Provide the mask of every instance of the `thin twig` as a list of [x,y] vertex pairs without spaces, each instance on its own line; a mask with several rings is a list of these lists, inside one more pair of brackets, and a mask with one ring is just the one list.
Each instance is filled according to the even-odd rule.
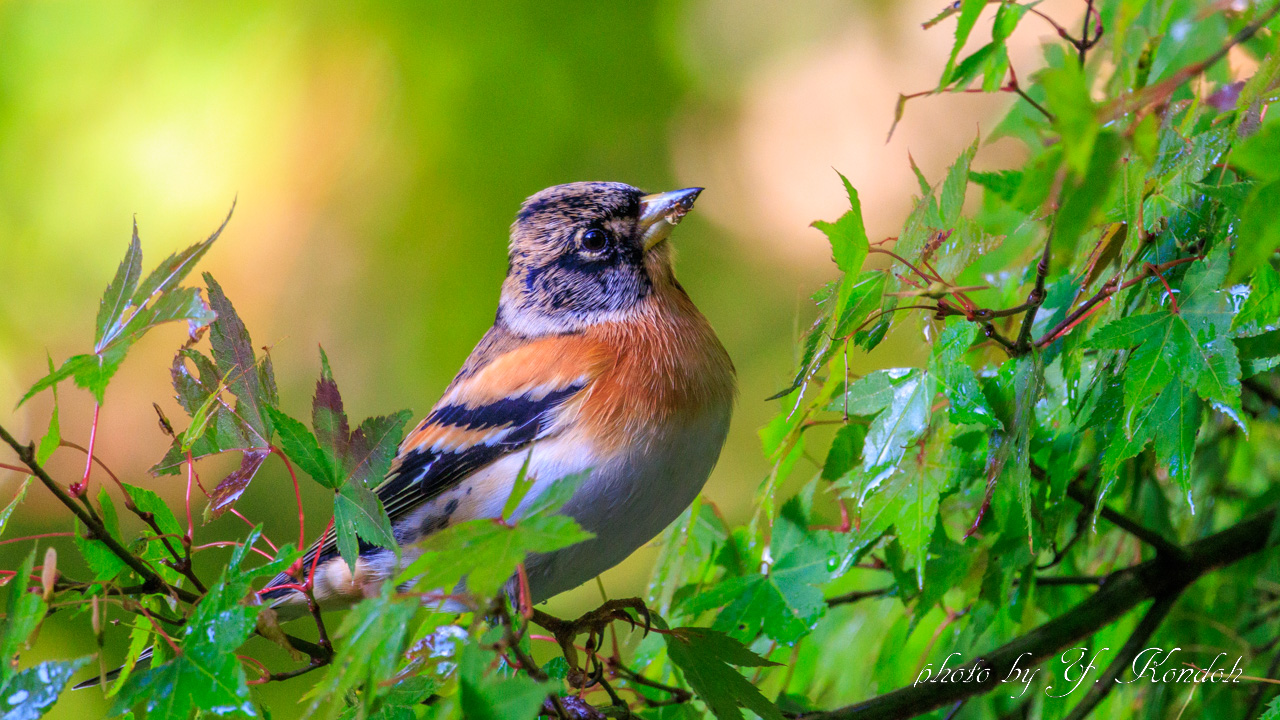
[[0,425],[0,438],[16,452],[20,459],[45,486],[83,523],[94,538],[103,542],[105,546],[143,579],[146,592],[157,592],[168,593],[186,602],[193,603],[199,601],[199,596],[181,588],[171,586],[143,561],[131,553],[114,538],[101,523],[86,511],[36,462],[34,446],[22,444]]

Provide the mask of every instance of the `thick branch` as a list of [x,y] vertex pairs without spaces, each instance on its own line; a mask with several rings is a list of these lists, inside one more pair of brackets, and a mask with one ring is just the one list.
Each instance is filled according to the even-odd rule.
[[1025,667],[1042,662],[1119,619],[1148,599],[1175,597],[1187,586],[1203,575],[1219,567],[1228,566],[1268,547],[1268,536],[1277,517],[1277,509],[1273,508],[1220,532],[1190,544],[1183,559],[1161,554],[1155,559],[1113,574],[1097,592],[1071,610],[980,658],[982,665],[990,670],[985,682],[923,684],[904,688],[855,705],[805,716],[813,720],[898,720],[912,717],[996,689],[1014,666]]
[[1123,672],[1130,667],[1133,660],[1147,645],[1148,641],[1167,615],[1177,599],[1177,594],[1169,594],[1156,599],[1126,642],[1122,649],[1095,684],[1091,687],[1083,700],[1073,708],[1066,720],[1084,720],[1110,692]]

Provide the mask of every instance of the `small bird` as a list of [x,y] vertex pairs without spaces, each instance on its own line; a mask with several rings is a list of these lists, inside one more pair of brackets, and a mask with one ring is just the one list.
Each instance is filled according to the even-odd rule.
[[[526,560],[529,602],[535,604],[580,585],[619,563],[671,523],[701,491],[724,445],[736,392],[734,367],[724,347],[674,276],[668,236],[696,201],[702,187],[650,194],[618,182],[579,182],[550,187],[526,199],[511,228],[508,273],[501,290],[496,319],[430,413],[404,439],[387,477],[375,490],[391,520],[401,559],[392,550],[362,544],[354,574],[337,551],[335,534],[330,530],[307,551],[298,567],[315,570],[312,593],[323,608],[342,608],[380,592],[382,584],[419,555],[414,544],[451,524],[476,518],[500,518],[525,460],[532,485],[511,519],[518,520],[527,506],[553,483],[568,475],[590,471],[563,509],[595,538]],[[295,588],[301,579],[282,572],[258,593],[285,621],[307,612],[308,599]],[[538,613],[534,620],[551,627],[569,655],[578,626]],[[605,611],[587,615],[592,632],[617,613]],[[139,656],[139,667],[150,662],[150,647]],[[99,684],[98,678],[77,684],[76,690]]]
[[[580,182],[550,187],[526,199],[511,228],[508,272],[501,290],[496,319],[430,413],[404,439],[387,478],[375,489],[390,517],[402,559],[386,548],[363,546],[354,573],[338,554],[332,530],[305,554],[302,567],[310,568],[318,554],[312,594],[323,607],[343,606],[379,592],[382,584],[418,555],[413,546],[424,537],[459,521],[500,517],[526,458],[532,485],[514,519],[545,489],[567,474],[590,472],[562,511],[596,536],[587,542],[527,559],[528,602],[537,603],[585,582],[622,561],[672,522],[698,495],[723,449],[736,392],[734,366],[716,335],[674,276],[669,234],[693,205],[701,187],[649,195],[623,183]],[[259,593],[286,618],[306,610],[306,597],[296,590],[271,588],[300,582],[282,573]]]

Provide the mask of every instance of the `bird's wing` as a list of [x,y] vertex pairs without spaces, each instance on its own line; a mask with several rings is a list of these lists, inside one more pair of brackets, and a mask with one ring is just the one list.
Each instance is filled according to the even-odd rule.
[[[564,428],[559,421],[562,411],[583,396],[593,381],[612,364],[614,357],[606,346],[573,334],[511,344],[482,342],[428,416],[407,435],[385,480],[374,489],[394,524],[422,504],[457,486],[469,475],[500,458],[528,447],[532,442],[555,435]],[[331,529],[305,553],[302,567],[309,568],[318,554],[323,562],[336,553],[336,533]],[[283,573],[265,587],[298,582]],[[263,592],[266,599],[278,594]]]

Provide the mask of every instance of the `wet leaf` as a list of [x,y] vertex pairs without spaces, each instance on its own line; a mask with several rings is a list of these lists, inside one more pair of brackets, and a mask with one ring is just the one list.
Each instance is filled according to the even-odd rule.
[[774,664],[750,651],[747,647],[722,633],[702,628],[683,627],[674,629],[663,635],[669,658],[681,671],[685,679],[718,720],[742,720],[741,705],[765,720],[783,720],[779,709],[732,666],[761,667]]

